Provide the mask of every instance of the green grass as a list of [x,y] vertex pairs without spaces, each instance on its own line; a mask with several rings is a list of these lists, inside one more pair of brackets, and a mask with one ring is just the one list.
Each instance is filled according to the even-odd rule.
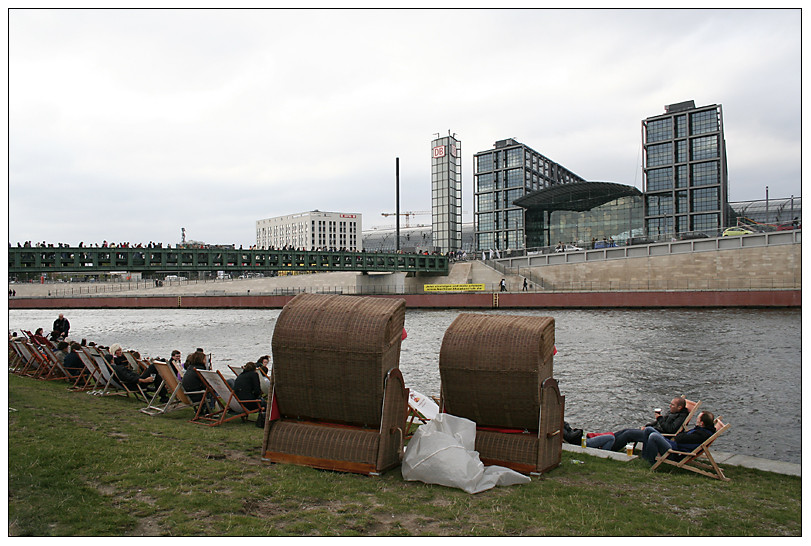
[[743,468],[725,467],[730,482],[720,482],[677,469],[652,472],[643,460],[626,463],[576,454],[586,464],[574,464],[566,451],[559,467],[526,485],[497,488],[475,495],[446,487],[403,481],[399,467],[377,478],[261,462],[262,431],[250,423],[235,421],[213,428],[188,422],[192,415],[190,408],[154,418],[138,412],[143,404],[120,397],[100,397],[68,391],[64,384],[9,376],[9,536],[217,536],[296,535],[319,536],[447,536],[476,535],[629,536],[644,535],[801,536],[801,479]]

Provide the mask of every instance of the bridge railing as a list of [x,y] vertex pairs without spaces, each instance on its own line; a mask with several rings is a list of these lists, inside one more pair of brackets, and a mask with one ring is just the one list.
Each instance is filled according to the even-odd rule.
[[389,272],[398,271],[448,274],[449,261],[446,256],[438,255],[359,252],[273,250],[254,250],[210,248],[171,248],[43,247],[9,247],[9,274],[66,273],[94,274],[110,272],[179,273],[222,271],[231,273],[285,271],[346,271]]

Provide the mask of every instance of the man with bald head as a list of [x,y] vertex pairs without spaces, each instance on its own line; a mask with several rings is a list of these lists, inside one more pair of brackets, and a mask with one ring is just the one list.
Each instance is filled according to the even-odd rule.
[[58,317],[53,324],[53,332],[57,334],[57,336],[64,339],[68,337],[70,326],[69,322],[61,312]]
[[682,425],[689,413],[686,407],[686,400],[680,396],[672,399],[669,406],[669,412],[663,416],[660,412],[655,412],[655,420],[639,428],[627,428],[614,433],[614,438],[613,451],[622,451],[628,442],[642,442],[645,438],[645,429],[650,426],[657,432],[664,434],[674,434]]

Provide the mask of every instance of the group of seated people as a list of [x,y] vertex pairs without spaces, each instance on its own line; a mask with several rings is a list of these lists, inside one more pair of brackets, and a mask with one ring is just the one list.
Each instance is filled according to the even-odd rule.
[[[134,390],[140,387],[145,392],[158,392],[161,402],[166,404],[170,395],[163,384],[155,364],[151,363],[140,373],[133,370],[120,344],[115,343],[109,347],[109,353],[105,355],[117,377],[128,389]],[[239,401],[248,400],[244,404],[247,409],[265,408],[266,403],[262,396],[268,393],[270,355],[262,355],[254,362],[248,362],[236,378],[227,380]],[[205,387],[197,373],[186,373],[189,369],[196,368],[204,370],[208,369],[208,358],[201,347],[187,356],[185,363],[181,363],[181,351],[173,350],[168,361],[170,368],[180,381],[185,391],[191,393],[189,397],[194,403],[202,400]],[[68,373],[77,375],[84,369],[84,364],[77,353],[82,347],[79,343],[60,341],[56,346],[54,353]],[[133,356],[139,361],[140,353],[133,352]],[[260,402],[249,402],[257,399]]]
[[[707,411],[700,412],[696,419],[696,424],[692,429],[677,433],[682,427],[690,412],[687,408],[687,400],[683,397],[674,397],[670,403],[668,414],[655,413],[655,420],[639,428],[626,428],[619,431],[592,435],[586,439],[586,447],[615,451],[622,451],[628,443],[642,443],[641,457],[651,464],[655,463],[658,456],[666,453],[670,449],[688,452],[693,450],[707,440],[716,432],[714,415]],[[573,429],[565,422],[564,438],[568,443],[581,444],[582,436],[585,432],[579,429]]]

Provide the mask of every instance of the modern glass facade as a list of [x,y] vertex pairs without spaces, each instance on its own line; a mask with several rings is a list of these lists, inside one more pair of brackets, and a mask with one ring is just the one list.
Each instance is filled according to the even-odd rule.
[[514,139],[505,139],[494,143],[494,149],[474,154],[474,203],[477,250],[497,249],[501,250],[525,248],[529,245],[525,240],[525,217],[523,208],[512,203],[530,192],[556,185],[577,182],[585,182],[582,178]]
[[453,135],[432,140],[432,228],[434,249],[444,253],[459,250],[462,244],[462,184],[461,161],[461,142]]
[[644,159],[643,169],[644,185],[644,225],[648,238],[660,240],[695,231],[714,237],[734,220],[729,215],[727,165],[721,105],[695,107],[694,100],[665,106],[666,113],[642,120]]

